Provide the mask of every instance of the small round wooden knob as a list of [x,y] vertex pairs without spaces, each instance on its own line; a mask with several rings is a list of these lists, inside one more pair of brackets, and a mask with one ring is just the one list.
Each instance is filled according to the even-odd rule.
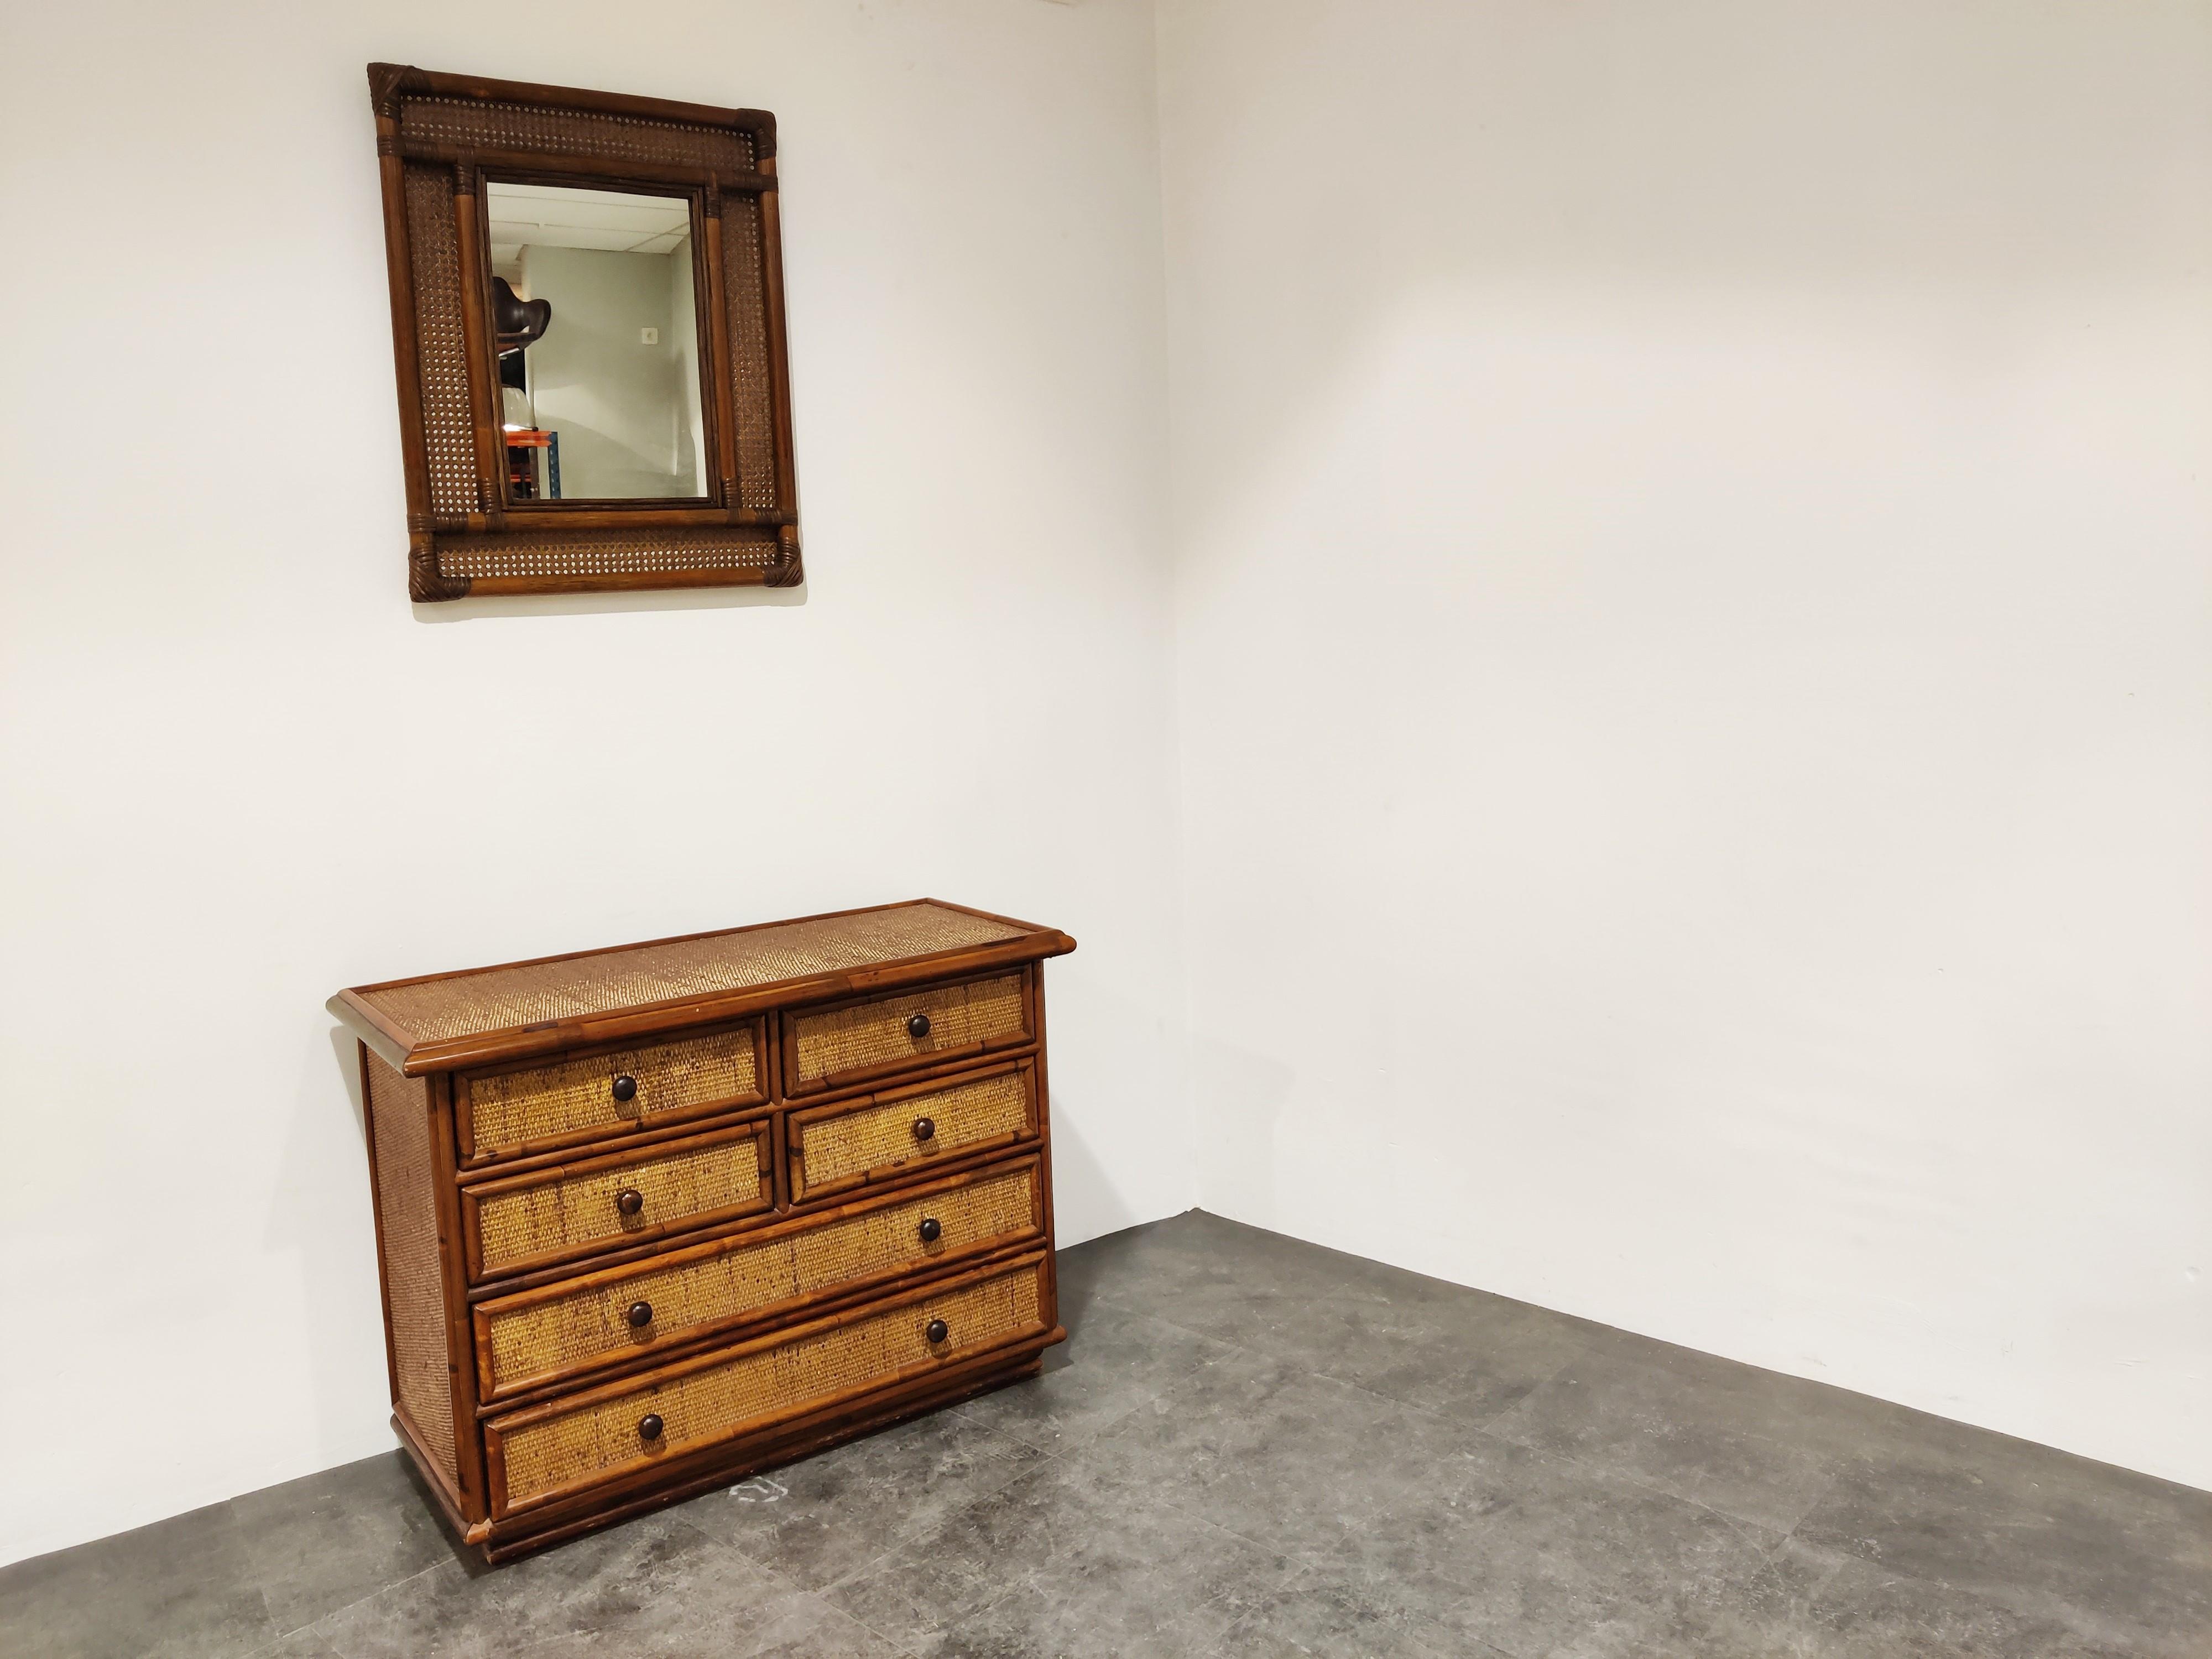
[[950,1335],[949,1326],[941,1319],[933,1319],[927,1324],[925,1330],[925,1335],[928,1343],[933,1346],[941,1345],[948,1340]]
[[928,1036],[931,1030],[931,1021],[926,1013],[916,1012],[907,1021],[906,1029],[910,1038],[918,1041]]
[[635,1097],[637,1091],[637,1083],[634,1076],[624,1074],[614,1077],[611,1085],[612,1098],[618,1103],[629,1103]]
[[626,1314],[628,1323],[634,1328],[641,1328],[651,1323],[653,1317],[653,1309],[648,1302],[640,1300],[630,1304]]
[[923,1218],[920,1223],[918,1231],[921,1240],[926,1243],[936,1243],[942,1236],[942,1226],[937,1218],[931,1217]]
[[624,1188],[615,1194],[615,1203],[620,1213],[627,1217],[635,1217],[641,1212],[645,1201],[642,1194],[632,1188]]
[[927,1115],[915,1120],[913,1127],[913,1135],[917,1141],[926,1143],[934,1139],[935,1130],[934,1121]]
[[639,1420],[638,1431],[641,1439],[648,1442],[658,1441],[662,1436],[665,1426],[662,1418],[656,1413],[648,1413]]

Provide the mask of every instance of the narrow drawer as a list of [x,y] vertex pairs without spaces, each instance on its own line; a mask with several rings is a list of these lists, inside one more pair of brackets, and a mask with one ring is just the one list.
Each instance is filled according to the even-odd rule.
[[[494,1517],[544,1503],[980,1355],[1048,1329],[1050,1308],[1045,1257],[1040,1255],[907,1293],[869,1309],[831,1316],[792,1331],[678,1364],[573,1398],[529,1408],[487,1424],[484,1433]],[[939,1340],[930,1340],[934,1322],[943,1322]]]
[[664,1041],[564,1057],[556,1061],[464,1076],[456,1090],[463,1165],[467,1167],[666,1125],[764,1102],[762,1029],[757,1021]]
[[774,1199],[769,1126],[763,1121],[463,1188],[461,1203],[465,1255],[471,1279],[483,1279],[727,1220],[773,1207]]
[[788,1094],[803,1094],[1021,1045],[1031,1040],[1025,975],[1019,971],[786,1017],[786,1083]]
[[797,1203],[867,1183],[903,1176],[951,1157],[1025,1140],[1037,1133],[1033,1061],[1024,1059],[945,1081],[900,1089],[791,1113],[787,1132],[791,1200]]
[[801,1304],[1038,1237],[1043,1231],[1038,1163],[1029,1158],[845,1207],[832,1213],[717,1240],[478,1305],[475,1309],[480,1399],[488,1404],[788,1310]]

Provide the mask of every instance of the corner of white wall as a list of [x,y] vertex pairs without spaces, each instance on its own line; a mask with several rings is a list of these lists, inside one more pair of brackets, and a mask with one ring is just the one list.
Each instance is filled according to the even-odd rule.
[[[343,984],[932,893],[1066,928],[1082,948],[1049,968],[1059,1224],[1069,1242],[1188,1207],[1195,1176],[1152,1152],[1182,1127],[1169,563],[1157,424],[1164,360],[1152,21],[1144,0],[829,6],[647,0],[611,30],[600,0],[547,0],[527,15],[421,1],[272,14],[248,0],[173,9],[90,0],[11,13],[0,64],[0,213],[40,243],[0,272],[16,332],[0,363],[9,533],[0,755],[10,795],[0,832],[0,1071],[39,1080],[0,1107],[0,1323],[19,1336],[0,1375],[1,1561],[119,1529],[391,1446],[367,1182],[343,1041],[322,1004]],[[368,62],[375,60],[775,109],[781,121],[796,429],[810,579],[803,593],[410,606]],[[98,1456],[52,1424],[98,1423]]]
[[1185,964],[1206,1207],[1330,1245],[2187,1481],[2211,1486],[2212,1122],[2212,15],[2200,7],[1650,6],[1182,0],[1159,7]]

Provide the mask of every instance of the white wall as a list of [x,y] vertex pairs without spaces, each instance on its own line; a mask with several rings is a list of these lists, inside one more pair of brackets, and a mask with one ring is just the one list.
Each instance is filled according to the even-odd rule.
[[[2212,35],[2204,6],[1163,1],[1158,50],[1142,0],[648,3],[609,33],[602,3],[385,5],[368,15],[232,3],[13,9],[0,42],[0,222],[25,231],[1,272],[1,433],[0,878],[0,1560],[115,1529],[388,1445],[364,1167],[326,994],[367,979],[932,891],[1069,927],[1084,949],[1052,969],[1060,1224],[1073,1240],[1194,1202],[1385,1259],[2209,1485],[2212,895],[2207,448],[2212,410]],[[366,62],[371,58],[771,107],[781,117],[796,407],[811,581],[804,594],[409,606]],[[1186,1121],[1185,1055],[1206,1153],[1188,1175],[1147,1147]]]
[[[675,356],[672,322],[678,260],[675,255],[526,245],[520,255],[529,296],[551,301],[554,319],[543,337],[524,349],[532,404],[539,425],[558,433],[564,498],[626,499],[689,495],[696,492],[696,478],[690,456],[676,465],[686,380],[699,380],[696,359]],[[643,327],[655,330],[656,345],[642,343]]]
[[1163,0],[1159,14],[1179,617],[1185,936],[1209,1209],[1599,1319],[2212,1486],[2212,13],[2203,4],[1395,0]]
[[[1066,927],[1083,948],[1051,968],[1060,1224],[1075,1239],[1188,1206],[1194,1186],[1150,1145],[1181,1121],[1168,1021],[1180,976],[1172,907],[1170,617],[1163,518],[1161,290],[1150,11],[1134,0],[684,3],[534,6],[401,0],[362,8],[108,3],[8,9],[0,52],[2,312],[19,321],[0,360],[0,489],[8,503],[0,612],[0,1560],[69,1544],[390,1445],[364,1159],[326,996],[370,979],[930,893]],[[802,595],[409,607],[388,309],[366,62],[374,59],[774,109],[781,121],[790,325],[809,584]]]

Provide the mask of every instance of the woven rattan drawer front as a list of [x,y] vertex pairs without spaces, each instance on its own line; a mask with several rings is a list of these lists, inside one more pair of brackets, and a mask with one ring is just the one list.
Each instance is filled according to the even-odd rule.
[[764,1102],[759,1026],[751,1023],[682,1037],[465,1078],[458,1090],[463,1162],[469,1166],[654,1127]]
[[873,1182],[902,1178],[956,1156],[1021,1141],[1036,1133],[1033,1062],[1024,1059],[941,1082],[900,1089],[791,1114],[787,1133],[791,1199],[797,1203]]
[[[808,1413],[829,1407],[1046,1330],[1048,1302],[1043,1256],[912,1292],[876,1310],[832,1316],[786,1335],[749,1343],[724,1355],[689,1361],[596,1392],[580,1401],[537,1408],[486,1425],[495,1516],[554,1498]],[[648,1416],[659,1419],[659,1433],[648,1438],[640,1426]],[[943,1321],[943,1340],[930,1342],[928,1327]]]
[[481,1400],[496,1401],[792,1310],[801,1304],[1037,1237],[1042,1230],[1040,1184],[1036,1160],[1027,1159],[815,1218],[691,1247],[553,1286],[482,1304],[475,1310]]
[[462,1207],[466,1257],[471,1277],[480,1280],[769,1210],[774,1204],[769,1125],[763,1122],[664,1143],[613,1157],[556,1167],[462,1189]]
[[793,1094],[811,1092],[1020,1045],[1030,1040],[1025,975],[1017,972],[980,980],[932,987],[923,990],[826,1010],[786,1016],[787,1088]]

